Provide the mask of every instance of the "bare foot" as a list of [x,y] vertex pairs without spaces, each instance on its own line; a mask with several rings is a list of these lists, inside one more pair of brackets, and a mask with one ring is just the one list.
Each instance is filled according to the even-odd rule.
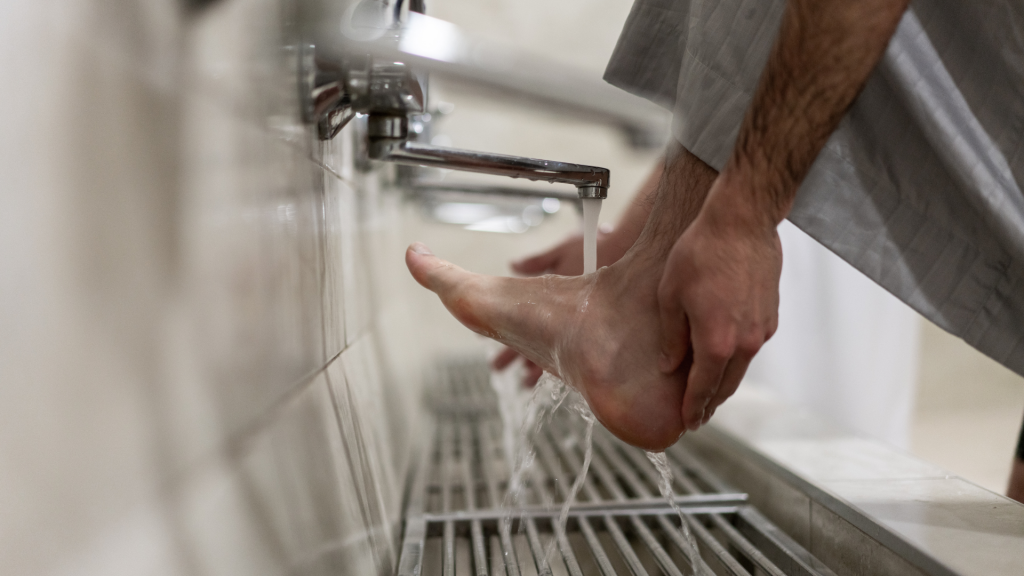
[[650,450],[661,450],[673,444],[684,431],[681,409],[688,365],[668,375],[657,368],[661,350],[657,295],[662,268],[653,260],[628,254],[616,264],[589,275],[576,277],[544,276],[533,278],[491,277],[470,273],[431,254],[422,244],[413,244],[406,253],[406,262],[416,281],[437,294],[451,313],[469,329],[504,343],[581,392],[600,421],[617,436],[631,444]]

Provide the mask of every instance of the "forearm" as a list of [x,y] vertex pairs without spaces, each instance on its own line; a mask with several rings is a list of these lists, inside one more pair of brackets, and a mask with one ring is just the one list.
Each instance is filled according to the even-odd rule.
[[655,202],[658,185],[664,171],[665,161],[663,157],[653,168],[644,182],[634,195],[627,209],[618,220],[612,231],[608,233],[605,245],[617,253],[616,258],[621,257],[634,244],[641,233],[646,223]]
[[735,147],[721,177],[729,184],[721,190],[740,196],[729,200],[749,207],[773,228],[789,213],[797,189],[820,151],[852,103],[881,57],[907,5],[909,0],[789,0],[778,36],[740,130]]
[[633,251],[640,257],[662,262],[682,234],[698,215],[706,201],[710,189],[718,174],[715,170],[677,143],[673,143],[668,148],[660,177],[650,194],[650,206],[643,230],[633,245]]

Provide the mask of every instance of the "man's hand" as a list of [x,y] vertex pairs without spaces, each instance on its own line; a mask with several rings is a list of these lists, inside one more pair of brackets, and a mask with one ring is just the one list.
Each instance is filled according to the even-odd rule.
[[788,0],[778,37],[741,127],[730,159],[715,181],[700,212],[676,242],[669,255],[658,293],[662,327],[663,351],[660,368],[666,373],[678,370],[689,350],[693,350],[682,409],[685,426],[692,431],[708,420],[716,407],[735,391],[755,353],[776,330],[782,257],[776,227],[791,209],[798,186],[881,57],[909,0]]
[[692,345],[692,366],[689,371],[682,409],[684,424],[693,431],[707,421],[717,407],[736,391],[752,358],[774,333],[778,325],[779,285],[782,262],[781,244],[774,225],[745,206],[726,201],[734,195],[728,188],[744,184],[719,177],[713,185],[701,213],[676,242],[669,255],[658,293],[662,327],[663,349],[660,368],[667,373],[678,370]]

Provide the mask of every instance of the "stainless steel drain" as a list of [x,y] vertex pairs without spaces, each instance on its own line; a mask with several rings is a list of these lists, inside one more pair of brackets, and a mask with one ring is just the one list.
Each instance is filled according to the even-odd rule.
[[[501,442],[502,426],[486,365],[477,359],[444,363],[429,396],[435,420],[431,439],[409,486],[399,576],[681,576],[692,573],[689,546],[680,529],[680,518],[658,491],[659,475],[642,451],[624,444],[602,429],[594,431],[592,465],[562,532],[558,526],[558,515],[583,460],[583,426],[564,409],[533,437],[537,459],[523,483],[519,507],[510,514],[504,508],[509,472]],[[692,454],[677,445],[667,451],[677,503],[697,541],[702,562],[697,562],[698,574],[707,569],[713,574],[740,576],[833,576],[832,572],[748,504],[746,494],[733,491]]]

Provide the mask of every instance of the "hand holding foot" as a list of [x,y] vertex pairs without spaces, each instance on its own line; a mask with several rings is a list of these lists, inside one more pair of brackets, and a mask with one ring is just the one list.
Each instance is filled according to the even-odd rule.
[[664,348],[660,364],[663,371],[670,373],[678,370],[684,358],[692,350],[692,367],[687,366],[689,373],[682,411],[686,427],[692,431],[709,420],[715,409],[736,391],[753,357],[774,333],[778,325],[779,287],[782,262],[781,246],[774,223],[736,202],[722,202],[731,184],[720,178],[716,180],[700,214],[678,240],[670,253],[658,291]]

